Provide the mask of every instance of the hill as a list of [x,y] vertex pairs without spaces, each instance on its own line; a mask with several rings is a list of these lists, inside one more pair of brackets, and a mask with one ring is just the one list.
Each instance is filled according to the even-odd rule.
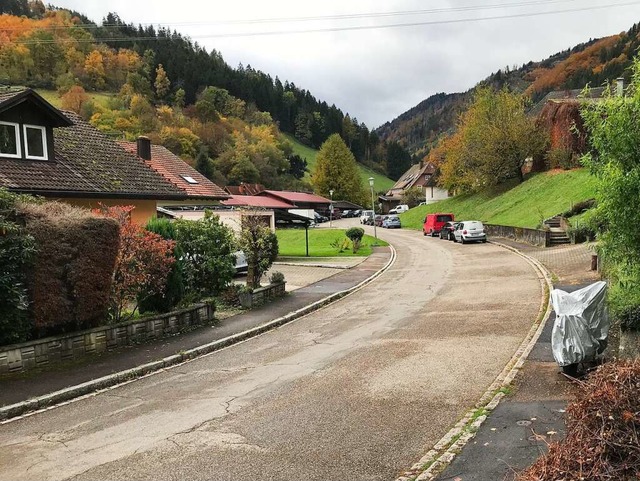
[[536,228],[547,218],[570,209],[575,203],[593,198],[595,194],[596,180],[586,168],[568,171],[551,171],[534,175],[524,182],[516,186],[504,184],[498,189],[485,191],[473,194],[460,195],[431,205],[416,207],[401,215],[401,221],[404,228],[421,229],[423,220],[426,214],[439,212],[455,214],[456,219],[467,219],[480,220],[487,223],[520,227]]
[[[362,164],[358,164],[361,179],[367,190],[370,188],[368,179],[373,176],[374,180],[374,187],[376,192],[388,191],[393,186],[395,182],[387,177],[370,169]],[[310,180],[310,175],[315,166],[318,150],[306,146],[290,135],[285,135],[293,146],[294,153],[307,160],[308,173],[305,175],[305,179]]]
[[[591,40],[537,62],[531,61],[514,70],[499,70],[480,82],[477,86],[488,85],[497,88],[507,87],[512,90],[524,93],[529,96],[534,104],[551,91],[556,90],[581,89],[588,84],[595,87],[622,76],[629,80],[629,67],[640,46],[640,27],[637,23],[629,31],[599,39]],[[458,116],[470,98],[474,89],[463,93],[438,93],[421,102],[416,106],[374,130],[383,141],[397,141],[414,155],[422,156],[428,152],[440,135],[452,131]]]

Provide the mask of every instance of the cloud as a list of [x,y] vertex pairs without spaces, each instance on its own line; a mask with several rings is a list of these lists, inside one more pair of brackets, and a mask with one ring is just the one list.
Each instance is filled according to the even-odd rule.
[[[289,80],[330,104],[335,104],[372,128],[392,119],[434,93],[465,91],[497,69],[542,59],[587,40],[628,30],[640,13],[640,5],[544,16],[373,30],[359,30],[266,36],[211,38],[206,36],[243,32],[259,32],[416,22],[514,14],[587,7],[599,5],[598,0],[557,0],[556,4],[544,5],[550,0],[537,0],[537,4],[524,7],[382,18],[339,19],[276,23],[262,22],[251,24],[221,24],[216,22],[237,20],[347,15],[355,13],[395,12],[442,8],[461,7],[459,2],[436,0],[427,3],[417,0],[398,0],[376,4],[363,0],[327,0],[310,4],[294,0],[215,2],[200,0],[183,0],[178,9],[175,2],[115,0],[100,3],[83,0],[53,0],[54,5],[75,9],[98,21],[110,11],[117,12],[125,22],[170,23],[177,31],[190,36],[206,49],[217,49],[231,66],[250,65],[284,81]],[[488,5],[479,1],[463,5]]]

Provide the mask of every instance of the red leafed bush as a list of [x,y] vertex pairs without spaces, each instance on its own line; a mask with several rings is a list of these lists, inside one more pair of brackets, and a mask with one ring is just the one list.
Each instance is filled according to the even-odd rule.
[[614,481],[640,480],[640,360],[615,362],[604,365],[586,379],[581,385],[575,399],[569,405],[567,411],[567,433],[565,439],[549,446],[549,452],[517,477],[518,481]]
[[127,320],[136,313],[138,301],[157,293],[163,292],[172,265],[175,261],[173,255],[174,241],[166,240],[159,235],[148,231],[131,221],[131,212],[134,206],[119,206],[103,207],[97,213],[116,220],[120,227],[120,246],[117,257],[110,297],[110,314],[112,319],[117,322]]
[[30,309],[38,336],[93,327],[105,323],[112,277],[118,251],[119,227],[113,220],[94,216],[87,210],[56,202],[48,202],[40,204],[20,204],[18,208],[26,230],[35,240],[37,254],[28,273],[27,282],[30,301]]

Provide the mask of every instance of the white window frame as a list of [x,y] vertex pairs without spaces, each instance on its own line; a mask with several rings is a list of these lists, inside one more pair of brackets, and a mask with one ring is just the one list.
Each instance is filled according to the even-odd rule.
[[0,152],[0,157],[22,158],[22,154],[20,140],[20,126],[18,123],[14,123],[10,122],[0,121],[0,125],[13,126],[15,132],[16,138],[17,154],[12,154],[8,153]]
[[[48,149],[46,133],[46,128],[41,126],[28,124],[23,124],[23,131],[25,150],[25,158],[32,160],[48,160]],[[45,155],[41,156],[29,155],[27,137],[27,128],[35,129],[41,131],[42,135],[43,153]]]

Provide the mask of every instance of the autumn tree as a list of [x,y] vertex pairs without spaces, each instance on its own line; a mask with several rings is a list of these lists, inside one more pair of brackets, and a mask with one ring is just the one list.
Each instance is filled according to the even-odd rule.
[[131,213],[134,206],[114,206],[110,207],[102,206],[97,213],[116,220],[120,226],[120,246],[116,262],[110,297],[110,315],[115,322],[120,322],[131,318],[137,310],[139,301],[164,290],[168,276],[175,261],[173,256],[174,242],[163,238],[159,235],[148,231],[131,221]]
[[156,78],[154,84],[157,98],[162,101],[166,98],[169,92],[170,88],[170,81],[161,63],[156,69]]
[[84,70],[94,88],[98,90],[104,88],[105,84],[106,75],[103,56],[101,52],[97,50],[93,50],[87,55],[84,66]]
[[75,85],[68,90],[61,98],[62,106],[63,109],[73,111],[79,114],[82,110],[83,105],[89,100],[89,98],[84,89],[84,88],[78,85]]
[[317,156],[316,165],[312,177],[312,183],[317,194],[328,196],[330,189],[334,191],[333,198],[347,200],[357,204],[365,204],[367,197],[359,173],[355,158],[339,134],[334,134],[323,143]]
[[450,165],[443,167],[444,185],[450,187],[457,187],[462,190],[473,190],[497,184],[509,179],[515,178],[522,182],[524,178],[522,170],[527,158],[541,155],[547,143],[547,134],[537,126],[535,120],[526,115],[526,99],[522,96],[505,90],[495,91],[489,88],[480,88],[475,93],[473,103],[459,118],[457,131],[445,153],[445,163]]

